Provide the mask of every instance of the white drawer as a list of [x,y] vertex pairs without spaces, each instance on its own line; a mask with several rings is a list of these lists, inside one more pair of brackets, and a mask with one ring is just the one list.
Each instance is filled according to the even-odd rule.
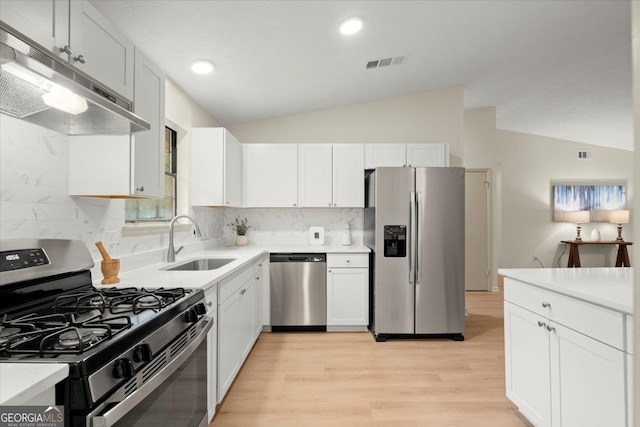
[[351,267],[356,268],[368,268],[368,254],[327,254],[327,268],[347,268]]
[[624,314],[583,301],[530,285],[506,277],[504,291],[505,300],[538,314],[623,351],[625,350],[624,343],[625,339]]
[[232,295],[250,279],[254,276],[256,267],[255,263],[251,263],[232,275],[222,280],[218,286],[218,304],[221,304]]

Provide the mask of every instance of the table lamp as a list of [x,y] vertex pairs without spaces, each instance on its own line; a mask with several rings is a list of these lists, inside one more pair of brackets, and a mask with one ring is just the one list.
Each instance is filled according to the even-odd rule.
[[576,223],[576,230],[577,234],[574,240],[577,241],[583,241],[580,235],[581,231],[581,223],[588,223],[590,219],[590,212],[586,210],[581,211],[573,211],[567,212],[567,222]]
[[609,221],[611,223],[617,223],[617,230],[618,234],[616,240],[617,241],[623,241],[622,234],[621,236],[622,230],[622,224],[629,223],[629,216],[630,218],[629,210],[616,210],[610,212]]

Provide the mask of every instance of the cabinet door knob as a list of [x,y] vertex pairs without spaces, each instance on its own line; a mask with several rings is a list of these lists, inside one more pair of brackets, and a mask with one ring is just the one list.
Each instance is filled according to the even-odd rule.
[[246,293],[246,289],[242,289],[240,292],[240,295],[244,295]]
[[546,329],[550,332],[551,332],[555,331],[555,327],[549,326],[547,324]]
[[542,307],[545,308],[550,308],[551,306],[551,304],[547,302],[542,302]]
[[72,55],[73,53],[69,45],[65,45],[63,48],[59,48],[59,50],[61,53],[65,53],[69,55]]
[[142,187],[136,187],[136,191],[143,192],[144,190],[144,186],[140,186]]
[[75,62],[80,62],[78,63],[85,64],[86,62],[86,60],[84,56],[82,55],[78,55],[78,56],[73,58]]
[[546,323],[542,322],[543,321],[539,321],[537,322],[539,327],[543,327],[546,326]]

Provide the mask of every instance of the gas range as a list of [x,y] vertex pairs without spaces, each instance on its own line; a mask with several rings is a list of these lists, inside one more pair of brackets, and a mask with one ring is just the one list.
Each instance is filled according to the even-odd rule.
[[149,377],[166,365],[204,329],[209,328],[203,290],[168,288],[149,289],[130,287],[95,288],[92,283],[90,270],[94,265],[86,246],[81,241],[49,239],[29,240],[0,240],[0,363],[12,362],[29,363],[68,363],[70,375],[56,390],[56,403],[65,406],[65,410],[72,415],[66,425],[81,426],[89,425],[89,414],[98,411],[102,405],[112,406],[145,384]]

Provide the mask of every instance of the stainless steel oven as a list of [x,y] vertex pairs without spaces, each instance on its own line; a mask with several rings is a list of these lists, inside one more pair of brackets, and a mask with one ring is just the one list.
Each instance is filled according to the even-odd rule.
[[149,426],[194,427],[207,425],[207,336],[214,320],[207,315],[203,290],[161,287],[150,289],[120,286],[94,287],[91,279],[92,257],[82,241],[49,239],[0,240],[0,363],[66,363],[69,367],[69,376],[56,386],[55,404],[65,406],[65,427]]
[[208,425],[207,406],[207,333],[213,322],[207,317],[200,328],[195,326],[162,354],[152,360],[150,364],[118,389],[110,398],[87,417],[87,426],[96,427],[155,427],[163,425],[193,427],[204,427]]

